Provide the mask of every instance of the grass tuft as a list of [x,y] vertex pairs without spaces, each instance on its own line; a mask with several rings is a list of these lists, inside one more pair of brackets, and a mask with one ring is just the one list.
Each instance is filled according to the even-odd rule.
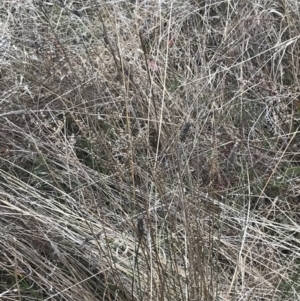
[[0,6],[0,274],[0,298],[4,300],[161,300],[229,300],[300,300],[299,271],[300,234],[299,131],[299,42],[300,12],[298,2],[289,0],[255,1],[174,0],[164,1],[105,1],[101,0],[63,1],[2,0]]

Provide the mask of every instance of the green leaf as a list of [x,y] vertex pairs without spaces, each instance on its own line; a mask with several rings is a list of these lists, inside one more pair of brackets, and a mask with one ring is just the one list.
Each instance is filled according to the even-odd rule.
[[300,174],[300,167],[290,167],[292,168],[288,168],[286,171],[286,175],[295,175]]

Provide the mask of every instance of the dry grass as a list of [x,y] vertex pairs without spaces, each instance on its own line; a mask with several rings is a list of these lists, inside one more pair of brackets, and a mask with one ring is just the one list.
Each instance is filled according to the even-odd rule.
[[300,300],[300,256],[299,107],[299,46],[300,8],[297,0],[213,1],[176,0],[162,1],[109,1],[99,0],[63,1],[3,0],[0,5],[0,206],[0,295],[3,300],[206,300]]

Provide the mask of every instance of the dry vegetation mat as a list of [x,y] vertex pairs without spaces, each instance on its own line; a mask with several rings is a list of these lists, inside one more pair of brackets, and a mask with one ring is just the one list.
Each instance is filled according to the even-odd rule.
[[300,300],[300,179],[300,118],[299,68],[300,64],[300,5],[298,0],[220,0],[80,0],[2,0],[0,4],[0,300],[117,300],[202,301],[225,300]]

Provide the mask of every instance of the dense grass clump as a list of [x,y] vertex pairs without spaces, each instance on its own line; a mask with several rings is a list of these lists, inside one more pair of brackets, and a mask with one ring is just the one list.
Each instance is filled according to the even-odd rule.
[[76,1],[2,0],[0,6],[0,284],[0,298],[4,300],[123,300],[196,301],[231,300],[235,301],[258,300],[300,300],[300,182],[299,87],[300,46],[299,42],[300,12],[299,2],[294,0],[251,1],[179,0],[153,1],[144,0],[122,1],[86,0]]

